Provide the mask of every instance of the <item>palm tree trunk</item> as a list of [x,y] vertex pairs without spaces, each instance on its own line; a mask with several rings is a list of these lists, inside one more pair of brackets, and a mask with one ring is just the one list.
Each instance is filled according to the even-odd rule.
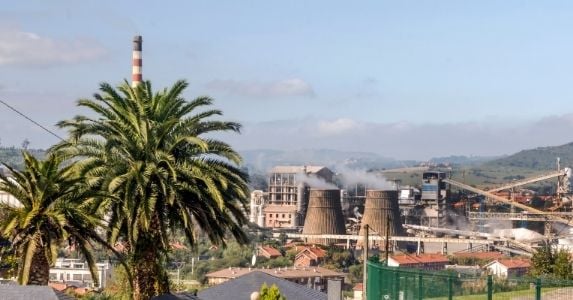
[[48,285],[49,279],[49,273],[50,265],[47,259],[45,249],[42,247],[37,247],[34,253],[32,260],[28,282],[23,284],[30,285]]
[[132,253],[133,286],[134,300],[147,300],[155,296],[169,293],[169,281],[167,273],[164,268],[163,261],[164,253],[160,246],[161,242],[158,220],[153,220],[148,232],[141,233]]

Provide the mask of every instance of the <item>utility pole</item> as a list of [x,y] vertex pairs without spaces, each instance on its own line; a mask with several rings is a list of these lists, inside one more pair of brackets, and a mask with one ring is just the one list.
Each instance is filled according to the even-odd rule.
[[368,276],[367,269],[368,254],[369,244],[369,225],[365,223],[364,227],[363,254],[363,300],[367,300],[367,274]]

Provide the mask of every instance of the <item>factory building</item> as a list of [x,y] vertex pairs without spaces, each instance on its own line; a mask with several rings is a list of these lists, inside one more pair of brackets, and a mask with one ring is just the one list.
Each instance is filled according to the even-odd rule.
[[[275,228],[295,228],[303,225],[309,200],[309,186],[318,184],[327,185],[331,184],[333,179],[334,173],[324,166],[276,166],[271,171],[269,178],[268,193],[262,209],[264,220],[260,220],[264,225],[264,227]],[[259,218],[260,215],[252,215],[251,219],[255,218]],[[258,200],[252,197],[251,203]]]
[[428,171],[423,173],[421,200],[425,207],[421,222],[422,225],[433,227],[446,227],[447,225],[446,207],[449,196],[449,185],[444,182],[447,173],[435,171]]

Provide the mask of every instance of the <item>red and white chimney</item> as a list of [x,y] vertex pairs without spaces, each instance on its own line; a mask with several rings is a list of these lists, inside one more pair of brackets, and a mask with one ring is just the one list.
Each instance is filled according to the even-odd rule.
[[132,64],[132,87],[136,87],[138,85],[142,82],[142,36],[135,36],[133,40]]

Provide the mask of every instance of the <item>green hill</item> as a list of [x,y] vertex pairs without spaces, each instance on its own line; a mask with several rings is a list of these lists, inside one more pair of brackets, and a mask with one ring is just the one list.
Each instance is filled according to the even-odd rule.
[[541,147],[527,150],[523,150],[519,152],[509,156],[491,161],[484,164],[485,167],[498,167],[521,168],[530,169],[535,171],[540,170],[549,170],[556,169],[556,158],[559,157],[561,162],[561,167],[569,167],[573,166],[573,143],[569,143],[561,146]]
[[[22,149],[13,147],[0,147],[0,163],[8,165],[17,169],[22,169],[23,165]],[[34,156],[38,158],[42,158],[45,154],[45,150],[39,149],[28,149],[29,152]]]

